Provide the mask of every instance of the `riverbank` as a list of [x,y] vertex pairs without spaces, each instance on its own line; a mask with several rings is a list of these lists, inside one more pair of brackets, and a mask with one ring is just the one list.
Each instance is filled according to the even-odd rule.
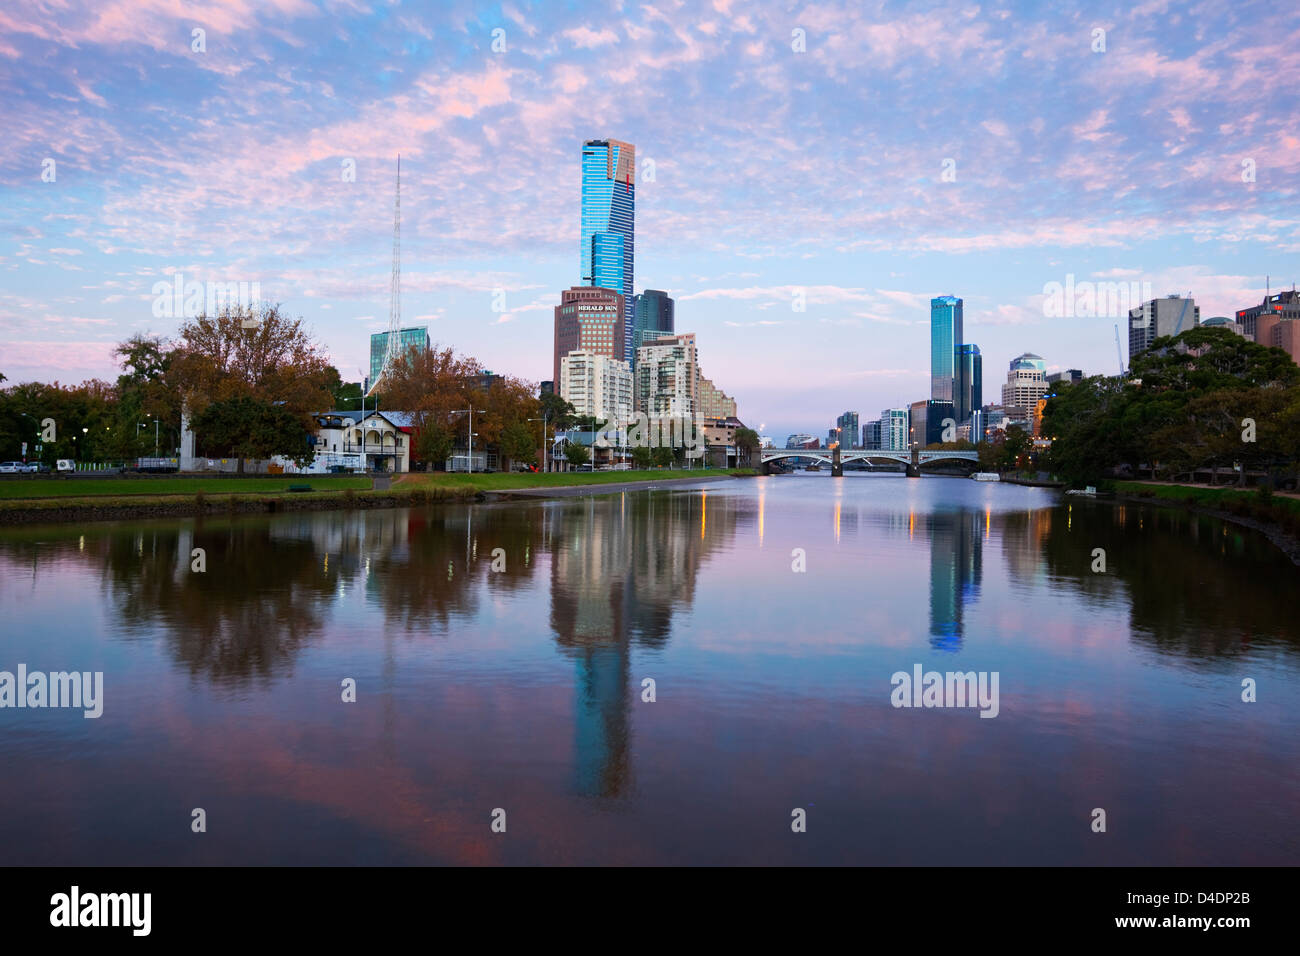
[[1283,552],[1295,565],[1300,566],[1300,500],[1296,496],[1280,494],[1262,497],[1259,491],[1204,485],[1187,485],[1145,481],[1120,481],[1115,483],[1115,500],[1147,504],[1158,503],[1217,518],[1258,531]]
[[[703,469],[692,472],[677,471],[478,474],[438,473],[397,475],[389,488],[372,488],[368,476],[294,476],[290,478],[214,479],[210,477],[171,476],[157,479],[126,479],[127,489],[114,479],[35,479],[6,482],[0,489],[0,525],[33,524],[320,510],[409,507],[447,501],[481,500],[509,493],[531,496],[555,496],[557,489],[582,488],[574,493],[600,494],[638,488],[647,482],[658,486],[740,476],[748,472],[717,469]],[[295,485],[311,490],[291,491]]]

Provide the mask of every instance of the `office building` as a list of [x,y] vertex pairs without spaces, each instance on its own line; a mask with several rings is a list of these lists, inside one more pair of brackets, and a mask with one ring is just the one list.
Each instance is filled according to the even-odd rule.
[[575,350],[561,357],[560,396],[573,405],[576,415],[593,417],[600,422],[624,422],[631,419],[633,407],[631,370],[626,362],[591,351]]
[[648,289],[635,296],[633,312],[633,349],[638,349],[648,341],[675,334],[675,304],[673,299],[664,292],[659,290]]
[[584,286],[577,286],[561,292],[561,304],[554,309],[554,334],[553,381],[558,383],[560,376],[560,361],[563,356],[577,350],[593,352],[624,361],[625,321],[624,298],[621,293],[607,288]]
[[1300,319],[1300,295],[1294,288],[1275,294],[1268,294],[1260,305],[1237,311],[1236,320],[1242,327],[1243,335],[1258,343],[1268,345],[1268,342],[1261,342],[1257,332],[1258,319],[1263,315],[1271,315],[1286,319]]
[[850,449],[859,447],[860,436],[859,413],[855,411],[847,411],[837,417],[836,422],[838,437],[842,449]]
[[879,420],[867,421],[869,422],[862,426],[861,447],[865,450],[879,450],[881,447],[881,434],[882,422]]
[[956,348],[954,394],[954,416],[958,424],[966,423],[974,410],[980,408],[983,403],[982,380],[982,358],[979,347],[973,344],[960,343]]
[[1048,390],[1045,361],[1040,357],[1031,353],[1025,353],[1010,362],[1006,381],[1001,390],[1001,405],[1008,409],[1018,409],[1023,417],[1027,417],[1038,401]]
[[623,331],[622,354],[615,356],[631,363],[635,360],[633,338],[634,317],[633,312],[635,193],[635,150],[632,144],[610,139],[586,141],[582,148],[581,221],[581,281],[586,285],[616,291],[623,296]]
[[1052,373],[1047,375],[1046,380],[1050,386],[1055,386],[1065,384],[1076,384],[1082,381],[1083,377],[1082,371],[1077,369],[1069,369]]
[[950,403],[954,401],[955,362],[958,348],[963,343],[963,300],[954,296],[941,296],[932,299],[930,324],[931,342],[931,400]]
[[1191,297],[1171,296],[1150,300],[1129,312],[1129,363],[1137,355],[1146,350],[1156,338],[1176,335],[1200,325],[1199,308]]
[[[377,381],[382,368],[388,345],[389,331],[375,333],[370,336],[370,374],[366,384],[367,391],[370,383]],[[400,328],[398,335],[399,351],[404,354],[411,349],[428,351],[430,347],[430,338],[426,327]]]
[[810,435],[801,433],[788,436],[785,446],[786,449],[805,449],[818,447],[818,440],[814,437]]

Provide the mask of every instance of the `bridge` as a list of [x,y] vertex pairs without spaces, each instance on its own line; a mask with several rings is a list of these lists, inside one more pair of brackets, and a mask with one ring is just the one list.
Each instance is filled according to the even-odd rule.
[[782,459],[798,458],[814,460],[832,465],[832,476],[842,476],[842,463],[850,461],[889,461],[905,464],[908,477],[919,477],[921,465],[947,460],[978,463],[978,452],[971,450],[921,450],[918,446],[908,450],[844,449],[837,446],[829,449],[789,449],[761,448],[761,461],[765,473],[769,464]]

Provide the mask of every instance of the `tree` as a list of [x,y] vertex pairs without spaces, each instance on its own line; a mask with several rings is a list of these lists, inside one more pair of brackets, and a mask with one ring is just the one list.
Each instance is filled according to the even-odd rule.
[[502,430],[499,445],[503,469],[508,469],[510,461],[516,460],[534,464],[537,458],[533,434],[525,423],[514,420]]
[[661,445],[652,449],[652,456],[654,464],[660,467],[668,467],[672,465],[675,457],[673,448]]
[[210,403],[240,397],[255,398],[267,403],[278,403],[298,419],[304,431],[311,429],[311,413],[324,410],[332,403],[330,366],[319,345],[310,337],[301,320],[282,316],[278,306],[226,308],[216,316],[201,315],[182,324],[175,346],[171,352],[167,379],[191,413],[198,413]]
[[631,455],[633,462],[637,469],[642,470],[648,470],[651,466],[653,462],[653,454],[652,449],[643,445],[639,445],[631,448]]
[[540,396],[539,403],[538,417],[545,417],[549,424],[559,430],[563,430],[573,427],[576,418],[574,406],[559,395],[553,392]]
[[577,467],[587,464],[590,460],[590,453],[587,447],[579,442],[574,441],[570,441],[566,446],[564,454],[566,459],[571,466]]
[[332,366],[327,369],[327,379],[326,386],[332,396],[331,409],[342,411],[357,411],[361,410],[363,395],[360,382],[343,382],[337,368]]
[[191,424],[201,448],[210,454],[239,458],[241,472],[244,458],[265,459],[276,455],[293,459],[300,467],[314,459],[314,450],[307,444],[308,432],[302,427],[298,417],[284,405],[278,405],[248,396],[237,397],[212,402],[193,417]]
[[741,427],[736,430],[733,438],[742,459],[746,466],[752,465],[752,457],[755,451],[761,447],[761,440],[756,431],[747,427]]

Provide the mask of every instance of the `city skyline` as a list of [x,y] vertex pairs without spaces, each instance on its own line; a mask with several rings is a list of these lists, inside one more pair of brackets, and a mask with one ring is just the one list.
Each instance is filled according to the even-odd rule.
[[[901,407],[926,394],[927,300],[948,290],[964,298],[966,331],[993,369],[1026,350],[1046,357],[1048,368],[1114,374],[1114,315],[1048,317],[1048,284],[1149,281],[1154,297],[1192,293],[1204,318],[1232,315],[1296,280],[1294,199],[1300,154],[1292,96],[1300,71],[1285,45],[1294,21],[1262,5],[1167,6],[1159,17],[1116,4],[1085,13],[937,6],[924,12],[829,5],[809,12],[718,3],[685,4],[670,21],[652,8],[614,10],[592,30],[588,11],[503,8],[488,14],[390,9],[325,18],[287,4],[236,15],[209,8],[117,21],[76,3],[55,14],[13,10],[0,25],[0,70],[16,93],[4,107],[12,135],[0,147],[0,192],[8,215],[0,239],[0,369],[13,381],[116,377],[112,347],[135,332],[173,335],[178,321],[153,315],[154,285],[177,273],[205,282],[249,281],[311,326],[346,379],[368,365],[368,335],[386,330],[392,157],[403,154],[404,319],[489,366],[539,381],[546,378],[556,292],[576,284],[572,241],[579,210],[577,147],[600,135],[636,144],[641,237],[634,291],[661,289],[676,300],[676,325],[707,340],[709,374],[737,399],[746,423],[775,435],[820,430],[842,410]],[[954,53],[967,65],[958,78],[929,67]],[[193,50],[192,29],[206,30],[203,51]],[[385,63],[379,71],[349,67],[351,61]]]

